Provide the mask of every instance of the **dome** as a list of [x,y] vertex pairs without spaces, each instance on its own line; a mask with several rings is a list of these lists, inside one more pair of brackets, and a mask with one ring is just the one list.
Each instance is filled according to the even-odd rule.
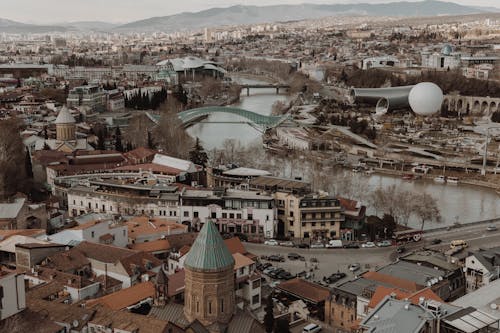
[[55,121],[55,124],[72,124],[76,123],[75,118],[72,116],[67,107],[63,106],[59,112],[59,113]]
[[234,258],[228,249],[217,228],[211,221],[207,221],[202,228],[186,257],[184,264],[185,267],[196,271],[209,272],[216,272],[225,270],[234,266]]
[[449,56],[453,51],[453,49],[451,45],[448,44],[444,45],[444,46],[441,51],[442,55]]
[[443,99],[443,94],[441,88],[435,84],[430,82],[424,82],[416,85],[412,88],[409,94],[408,98],[411,109],[418,115],[427,116],[436,113],[440,109]]

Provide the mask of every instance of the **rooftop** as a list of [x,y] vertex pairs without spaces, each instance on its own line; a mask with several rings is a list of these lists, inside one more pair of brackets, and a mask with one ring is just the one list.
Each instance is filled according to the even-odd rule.
[[234,267],[234,260],[223,240],[216,226],[210,221],[208,222],[204,224],[196,239],[188,253],[184,263],[185,267],[190,269],[210,272],[214,272]]
[[307,300],[313,303],[319,303],[325,301],[329,297],[330,293],[329,289],[319,285],[299,278],[297,278],[284,282],[275,287],[279,290],[285,292],[294,296],[301,299]]
[[120,290],[111,294],[102,297],[97,299],[88,301],[87,304],[90,306],[97,304],[102,304],[109,308],[113,310],[120,310],[136,304],[148,298],[154,298],[155,288],[153,283],[149,281],[145,282],[139,283],[128,288]]

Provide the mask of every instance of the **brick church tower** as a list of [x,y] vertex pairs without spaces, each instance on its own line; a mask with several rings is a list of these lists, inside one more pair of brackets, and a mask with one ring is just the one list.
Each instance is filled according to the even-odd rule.
[[197,320],[212,332],[222,330],[230,321],[235,311],[234,270],[234,260],[215,225],[210,221],[205,223],[187,256],[184,263],[185,271],[185,296],[184,313],[189,321]]

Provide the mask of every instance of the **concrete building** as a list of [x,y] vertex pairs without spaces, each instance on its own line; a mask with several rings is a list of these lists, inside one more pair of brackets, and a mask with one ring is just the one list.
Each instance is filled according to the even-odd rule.
[[26,300],[24,279],[24,275],[14,272],[3,271],[0,267],[0,322],[22,311],[26,308]]
[[81,86],[73,88],[69,93],[66,101],[68,108],[88,107],[92,112],[100,112],[104,111],[106,104],[106,96],[102,89],[98,86],[94,85],[88,85],[86,86]]
[[465,263],[464,267],[467,289],[468,292],[470,292],[488,285],[493,281],[497,280],[500,276],[500,247],[496,247],[489,249],[480,249],[477,251],[470,253],[465,259]]

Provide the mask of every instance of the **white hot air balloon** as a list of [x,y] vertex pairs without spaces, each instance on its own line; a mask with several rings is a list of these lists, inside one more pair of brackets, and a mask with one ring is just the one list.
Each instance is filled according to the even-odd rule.
[[433,114],[440,110],[443,99],[443,94],[441,88],[435,84],[430,82],[423,82],[416,85],[411,89],[408,97],[410,106],[413,111],[417,114],[423,116],[428,116]]

